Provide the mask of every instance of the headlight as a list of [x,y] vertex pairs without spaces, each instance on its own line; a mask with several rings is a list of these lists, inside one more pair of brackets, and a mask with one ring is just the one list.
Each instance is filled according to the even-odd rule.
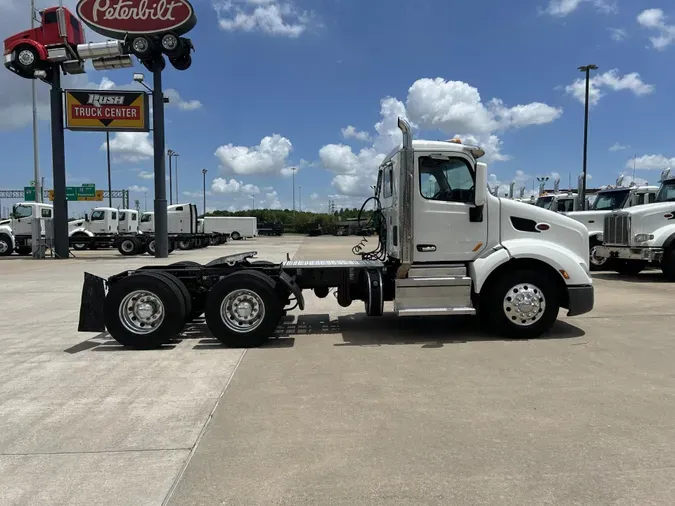
[[654,239],[654,235],[650,234],[636,234],[634,238],[636,242],[645,242]]

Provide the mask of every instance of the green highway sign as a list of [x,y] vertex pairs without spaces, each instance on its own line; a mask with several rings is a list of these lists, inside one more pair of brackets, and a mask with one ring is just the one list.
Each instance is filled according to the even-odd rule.
[[[78,187],[72,186],[66,188],[66,199],[69,201],[103,201],[103,190],[96,190],[96,189],[94,184],[84,184]],[[53,190],[49,190],[49,200],[54,201]]]
[[29,202],[35,202],[36,200],[36,196],[35,187],[33,186],[26,186],[28,187],[24,187],[24,201]]

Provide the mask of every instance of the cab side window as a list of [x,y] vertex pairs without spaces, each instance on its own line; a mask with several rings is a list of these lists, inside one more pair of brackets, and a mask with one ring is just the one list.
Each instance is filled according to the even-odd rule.
[[393,196],[393,167],[388,167],[390,168],[385,168],[384,172],[383,187],[383,197],[386,198]]
[[118,219],[117,218],[117,213],[113,211],[111,214],[111,218],[114,220]]
[[438,159],[424,156],[419,158],[419,182],[421,195],[426,199],[450,202],[464,202],[469,203],[474,201],[474,172],[467,161],[463,158]]
[[47,209],[43,208],[41,211],[41,217],[44,218],[50,218],[52,217],[52,213],[51,209]]
[[563,207],[562,212],[572,212],[574,209],[574,201],[570,199],[571,200],[565,200],[562,207]]

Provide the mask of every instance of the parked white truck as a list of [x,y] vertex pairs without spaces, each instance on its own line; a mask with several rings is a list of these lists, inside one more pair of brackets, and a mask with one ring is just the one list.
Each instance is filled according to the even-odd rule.
[[606,188],[598,192],[596,199],[588,211],[578,211],[567,213],[569,217],[578,221],[587,227],[589,235],[589,255],[590,267],[592,271],[611,268],[611,262],[604,258],[597,255],[597,248],[602,245],[601,237],[603,230],[605,216],[613,211],[650,203],[654,202],[659,189],[659,186],[636,186],[624,187],[620,186],[623,178],[618,178],[616,186]]
[[47,221],[52,219],[53,215],[53,206],[49,204],[30,202],[23,202],[13,206],[12,212],[9,220],[0,225],[0,256],[9,256],[15,251],[20,255],[27,255],[31,254],[32,248],[32,223],[35,216],[39,216],[41,220],[41,228],[42,236],[45,237],[45,228],[47,225]]
[[[192,204],[175,204],[167,207],[167,227],[170,235],[176,237],[178,249],[185,250],[212,245],[222,244],[227,241],[228,236],[223,234],[204,233],[204,228],[200,222],[196,205]],[[155,228],[155,212],[145,212],[140,216],[139,231],[142,234],[154,234]]]
[[229,234],[233,240],[240,240],[258,236],[257,217],[220,217],[206,216],[204,219],[204,232],[208,234],[212,233]]
[[111,336],[124,346],[148,349],[164,345],[182,331],[187,322],[203,314],[211,333],[226,345],[238,347],[258,346],[271,337],[289,306],[305,309],[303,290],[311,290],[322,299],[334,290],[338,304],[346,308],[356,300],[364,301],[367,316],[382,316],[385,301],[393,301],[393,310],[400,316],[455,315],[477,315],[497,333],[514,338],[534,338],[551,329],[562,306],[573,317],[593,310],[594,292],[588,265],[588,232],[582,224],[561,214],[488,194],[486,164],[477,161],[484,153],[483,149],[451,141],[413,141],[409,123],[399,118],[404,143],[389,154],[380,165],[375,197],[379,244],[375,250],[360,253],[360,260],[289,260],[279,263],[252,260],[256,252],[225,256],[203,265],[187,262],[124,271],[105,279],[86,273],[84,282],[79,331],[100,332],[107,329]]
[[660,266],[667,278],[675,281],[675,175],[670,175],[670,168],[662,171],[660,187],[653,203],[622,210],[613,211],[605,216],[602,237],[602,245],[596,249],[596,256],[612,260],[612,268],[621,274],[638,274],[651,263]]

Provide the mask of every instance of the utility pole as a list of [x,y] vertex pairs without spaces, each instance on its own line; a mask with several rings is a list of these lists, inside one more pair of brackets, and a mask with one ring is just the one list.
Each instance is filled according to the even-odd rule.
[[302,212],[301,195],[301,191],[302,187],[300,186],[298,187],[299,195],[299,211]]
[[202,169],[203,183],[203,211],[204,217],[206,214],[206,179],[207,169]]
[[[42,182],[40,172],[39,157],[38,118],[37,97],[36,78],[31,79],[32,91],[32,113],[33,143],[34,173],[33,177],[35,184],[35,199],[36,203],[43,202]],[[41,217],[37,212],[32,221],[31,233],[32,255],[33,258],[44,258],[41,246]],[[31,25],[31,29],[35,29],[35,1],[31,0],[30,9]]]
[[291,168],[292,172],[292,176],[293,194],[293,212],[295,212],[295,173],[297,169],[298,168],[295,167]]
[[592,64],[589,65],[581,66],[577,69],[585,73],[585,110],[584,133],[583,152],[582,185],[580,198],[581,206],[581,210],[586,210],[587,205],[586,202],[587,172],[587,148],[588,132],[589,110],[590,75],[590,70],[597,70],[599,66]]
[[109,207],[113,208],[112,207],[112,195],[111,174],[111,170],[110,147],[110,135],[109,131],[106,131],[106,136],[107,158],[107,169],[108,183],[109,203]]
[[255,196],[253,195],[250,196],[252,200],[252,210],[255,211]]
[[172,162],[173,150],[169,149],[167,153],[168,157],[169,165],[169,203],[171,206],[172,202],[173,195],[172,174]]
[[176,199],[178,205],[180,203],[179,190],[178,181],[179,183],[178,168],[178,160],[179,154],[174,152],[173,156],[175,157],[175,176],[176,182],[175,180]]

